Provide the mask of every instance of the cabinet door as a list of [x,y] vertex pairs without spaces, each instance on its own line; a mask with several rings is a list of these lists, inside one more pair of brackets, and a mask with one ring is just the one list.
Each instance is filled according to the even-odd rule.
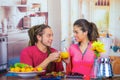
[[113,73],[116,74],[120,74],[120,68],[119,70],[120,66],[120,56],[110,56],[112,63],[111,61],[112,65]]
[[12,43],[8,43],[8,59],[9,59],[13,58],[14,54],[13,56],[14,50],[14,45]]
[[15,43],[14,44],[14,57],[20,57],[20,54],[23,49],[27,46],[28,46],[28,40],[27,40],[23,39],[25,40],[20,40]]
[[23,27],[26,28],[30,28],[31,27],[30,22],[31,24],[30,17],[25,16],[23,19]]
[[[13,34],[8,36],[8,66],[10,66],[10,65],[15,63],[18,62],[19,62],[20,54],[24,47],[25,48],[27,45],[28,47],[28,35],[25,31],[25,33],[19,33]],[[19,36],[18,37],[18,35],[19,35]]]
[[31,17],[31,26],[42,24],[46,23],[45,22],[45,16],[40,16],[42,17]]

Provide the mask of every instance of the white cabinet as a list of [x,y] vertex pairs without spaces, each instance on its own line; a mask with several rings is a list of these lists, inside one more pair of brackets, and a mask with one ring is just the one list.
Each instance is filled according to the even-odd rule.
[[45,23],[45,16],[40,16],[42,17],[31,17],[31,26],[32,26]]
[[[19,62],[20,54],[23,49],[28,46],[29,38],[26,30],[25,32],[23,31],[20,32],[11,34],[8,35],[8,42],[7,46],[8,48],[8,66],[10,66],[10,65],[15,63],[18,62]],[[19,36],[19,37],[18,38],[18,36]]]

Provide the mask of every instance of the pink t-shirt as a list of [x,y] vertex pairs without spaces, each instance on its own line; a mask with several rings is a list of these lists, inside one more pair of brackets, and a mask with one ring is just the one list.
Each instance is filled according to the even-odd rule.
[[[20,61],[21,63],[25,63],[30,65],[34,67],[38,66],[40,63],[41,63],[47,58],[48,54],[41,51],[36,47],[38,46],[28,46],[27,48],[23,49],[23,51],[21,53],[20,57]],[[63,71],[63,67],[62,62],[57,62],[56,61],[55,66],[56,69],[54,70],[59,71]],[[50,47],[51,52],[57,51],[55,49],[51,48]]]
[[92,71],[92,67],[94,62],[95,55],[93,51],[91,49],[91,43],[89,43],[87,48],[84,54],[83,55],[80,49],[78,44],[72,44],[69,49],[70,57],[71,55],[72,67],[72,72],[75,72],[86,75],[90,75],[91,71]]

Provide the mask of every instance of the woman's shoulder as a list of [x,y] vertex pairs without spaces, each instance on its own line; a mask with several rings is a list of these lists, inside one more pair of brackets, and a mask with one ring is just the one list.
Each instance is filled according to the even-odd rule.
[[77,44],[71,44],[69,48],[77,47],[79,45]]
[[79,49],[78,46],[78,44],[71,44],[68,49],[70,51],[68,52],[74,51]]

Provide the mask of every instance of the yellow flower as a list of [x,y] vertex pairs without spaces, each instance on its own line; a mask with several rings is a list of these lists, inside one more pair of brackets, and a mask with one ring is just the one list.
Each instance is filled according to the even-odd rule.
[[95,41],[94,43],[93,41],[92,48],[92,49],[98,58],[100,56],[100,52],[101,53],[105,52],[104,45],[103,43],[99,41]]

